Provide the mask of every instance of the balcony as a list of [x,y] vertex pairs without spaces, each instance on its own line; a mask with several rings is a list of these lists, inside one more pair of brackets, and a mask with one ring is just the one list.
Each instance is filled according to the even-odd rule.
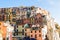
[[42,25],[38,24],[34,24],[36,25],[32,25],[31,30],[40,30],[42,27]]
[[38,27],[32,27],[31,30],[40,30],[40,28]]

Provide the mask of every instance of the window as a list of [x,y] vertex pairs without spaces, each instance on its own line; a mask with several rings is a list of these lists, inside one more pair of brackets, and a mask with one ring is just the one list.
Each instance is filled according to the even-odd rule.
[[5,38],[2,39],[5,40]]
[[24,28],[23,24],[22,27],[23,28]]
[[11,20],[14,22],[16,22],[16,19],[14,18]]
[[32,34],[32,31],[31,32]]
[[18,33],[18,28],[17,31]]
[[35,27],[32,27],[32,30],[35,30]]
[[25,36],[27,36],[27,33],[25,33]]
[[35,32],[36,34],[36,31]]
[[1,26],[1,22],[0,24]]
[[2,15],[2,19],[4,22],[5,15]]
[[33,35],[30,36],[33,37]]
[[44,17],[45,17],[45,15],[41,16]]
[[31,18],[31,23],[34,24],[34,18]]
[[16,23],[17,25],[22,24],[22,20],[18,19],[20,20],[16,20]]
[[26,28],[25,31],[27,31]]
[[24,35],[24,29],[22,29],[22,35]]
[[24,35],[23,31],[22,34],[23,35]]
[[41,34],[39,34],[39,37],[41,37]]
[[15,34],[18,35],[18,32]]
[[38,31],[41,32],[41,30]]
[[37,22],[38,23],[39,23],[38,19]]
[[13,34],[15,37],[15,32]]
[[18,24],[17,27],[18,29]]
[[16,11],[13,11],[12,14],[15,15],[16,13]]
[[35,38],[37,38],[37,35],[35,33]]

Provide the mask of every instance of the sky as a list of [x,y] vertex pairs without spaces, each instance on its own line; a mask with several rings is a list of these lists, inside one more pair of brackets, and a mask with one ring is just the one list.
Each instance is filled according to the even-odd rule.
[[50,12],[50,15],[54,18],[55,22],[57,22],[60,26],[60,0],[0,0],[0,8],[2,8],[13,7],[26,6],[35,6],[40,7]]

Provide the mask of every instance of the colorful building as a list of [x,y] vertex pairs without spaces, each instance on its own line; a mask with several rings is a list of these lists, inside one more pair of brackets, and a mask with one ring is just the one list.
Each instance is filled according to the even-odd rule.
[[[36,7],[32,6],[33,7],[19,7],[5,8],[0,8],[0,21],[4,21],[4,22],[9,21],[10,23],[10,25],[14,26],[13,39],[14,40],[18,40],[15,38],[22,38],[28,36],[31,38],[36,38],[36,40],[45,40],[46,38],[46,37],[50,40],[54,40],[55,35],[52,34],[54,34],[56,29],[55,28],[54,19],[51,17],[49,12],[41,8]],[[3,27],[0,27],[0,32],[1,32],[0,35],[1,37],[2,35],[1,34],[1,33],[6,36],[3,36],[3,37],[7,36],[5,35],[6,34],[6,28],[5,30],[6,27],[3,26],[3,22],[2,22],[1,22]],[[2,32],[1,30],[5,31],[5,33],[5,34]],[[1,38],[2,40],[2,36]],[[0,24],[0,26],[1,26],[1,25]],[[11,30],[11,32],[12,32],[12,31]],[[11,35],[10,34],[10,36],[11,36]]]

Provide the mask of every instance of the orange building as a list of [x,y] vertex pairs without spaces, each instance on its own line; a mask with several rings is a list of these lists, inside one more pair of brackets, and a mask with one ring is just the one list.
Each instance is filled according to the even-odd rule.
[[37,40],[42,40],[42,34],[41,30],[34,30],[30,28],[26,28],[25,31],[25,36],[29,36],[31,38],[35,38]]
[[0,32],[2,36],[3,39],[7,38],[6,37],[7,32],[7,28],[8,27],[4,26],[4,22],[0,22]]

